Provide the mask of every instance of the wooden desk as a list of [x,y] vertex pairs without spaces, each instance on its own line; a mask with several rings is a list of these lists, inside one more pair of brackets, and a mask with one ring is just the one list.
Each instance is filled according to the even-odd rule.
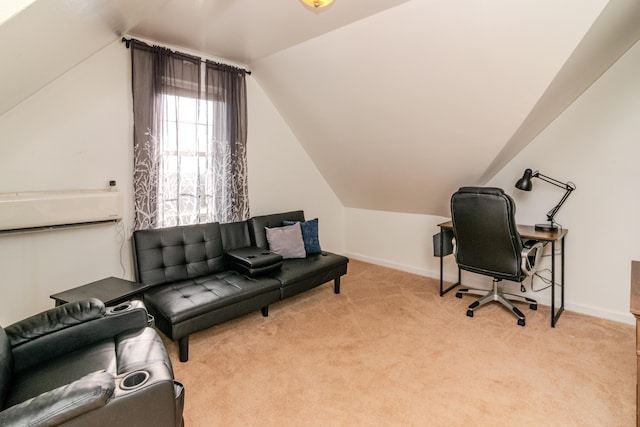
[[632,261],[631,268],[630,300],[630,312],[636,317],[636,349],[637,371],[636,400],[636,405],[637,425],[640,425],[640,364],[640,261]]
[[[564,294],[565,272],[564,257],[565,251],[564,246],[566,234],[568,233],[568,229],[560,229],[554,232],[536,231],[534,226],[524,225],[517,225],[518,231],[523,239],[532,239],[551,243],[552,247],[551,266],[551,327],[555,327],[558,320],[564,309]],[[557,312],[555,306],[555,298],[556,256],[555,249],[558,242],[560,243],[561,275],[560,287],[561,301]],[[442,296],[457,286],[461,285],[461,271],[458,267],[458,281],[446,289],[443,289],[443,257],[440,257],[440,296]],[[443,230],[453,230],[453,224],[451,220],[437,225]],[[442,238],[440,241],[440,253],[444,253]]]

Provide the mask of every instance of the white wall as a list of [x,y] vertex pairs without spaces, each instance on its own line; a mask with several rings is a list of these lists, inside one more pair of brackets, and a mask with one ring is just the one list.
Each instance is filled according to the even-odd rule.
[[[132,117],[130,52],[119,40],[106,47],[0,117],[0,192],[106,188],[108,181],[115,179],[125,198],[125,216],[121,228],[112,225],[15,235],[0,235],[0,324],[5,325],[54,305],[48,295],[110,276],[132,279],[133,275],[129,240],[132,224]],[[249,122],[248,152],[251,211],[253,215],[303,208],[308,218],[319,217],[321,243],[326,250],[344,252],[344,220],[342,207],[253,78],[248,77]]]
[[[346,208],[347,247],[349,256],[364,261],[426,276],[439,277],[439,258],[433,257],[432,235],[439,231],[438,224],[446,221],[450,218],[415,214],[408,214],[380,211]],[[452,267],[445,270],[445,280],[453,280],[458,277],[452,257],[445,257],[445,266]]]
[[321,247],[325,250],[343,254],[346,249],[344,211],[342,204],[321,175],[312,161],[259,85],[252,77],[248,81],[249,105],[248,145],[249,193],[251,216],[291,210],[304,209],[306,219],[319,218],[319,230]]
[[[132,158],[130,75],[127,51],[121,43],[114,43],[89,58],[0,117],[1,152],[0,161],[0,192],[63,190],[106,188],[109,180],[115,179],[126,200],[131,198],[130,183]],[[54,305],[50,294],[109,276],[129,277],[131,272],[129,244],[112,224],[87,228],[7,236],[0,235],[0,293],[0,324],[5,324]],[[125,207],[125,227],[130,225],[131,208],[128,202]],[[125,270],[120,265],[121,254]]]
[[[504,188],[517,201],[517,222],[527,224],[543,222],[546,214],[561,198],[563,190],[534,179],[534,190],[528,193],[515,189],[514,184],[528,167],[560,180],[572,180],[578,187],[555,218],[569,230],[566,242],[566,308],[571,310],[629,323],[634,322],[629,310],[630,261],[640,258],[640,200],[637,184],[640,180],[640,81],[640,44],[636,44],[563,114],[487,184]],[[352,257],[438,278],[438,259],[432,256],[431,236],[438,231],[436,225],[444,219],[440,217],[347,209],[347,254]],[[445,265],[445,278],[452,281],[457,277],[455,263],[448,256]],[[490,280],[476,275],[463,275],[463,282],[490,286]],[[540,303],[549,304],[549,291],[534,294]],[[535,288],[542,287],[542,283],[535,283]],[[450,164],[455,166],[455,159],[450,159]]]
[[567,280],[566,295],[568,309],[629,322],[633,319],[629,312],[630,263],[634,259],[640,259],[640,193],[637,186],[640,181],[640,101],[640,43],[636,43],[626,54],[585,93],[500,172],[489,184],[506,188],[518,204],[517,217],[519,223],[531,223],[544,222],[546,214],[560,199],[564,191],[538,179],[533,180],[534,189],[530,192],[519,191],[512,186],[527,167],[562,181],[572,181],[578,186],[556,216],[557,221],[569,230],[566,240],[566,254]]

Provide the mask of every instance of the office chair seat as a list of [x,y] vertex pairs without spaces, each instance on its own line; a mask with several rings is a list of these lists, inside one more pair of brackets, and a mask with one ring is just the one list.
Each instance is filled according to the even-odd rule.
[[511,301],[528,303],[531,310],[537,310],[536,300],[523,296],[502,292],[499,287],[499,282],[506,280],[522,283],[525,278],[535,273],[535,269],[543,250],[542,242],[531,240],[524,242],[518,232],[515,221],[515,203],[502,189],[490,187],[462,187],[451,197],[451,209],[455,241],[454,252],[459,269],[492,277],[493,283],[491,291],[467,288],[459,289],[455,297],[462,298],[463,294],[472,294],[482,296],[467,307],[467,316],[473,317],[476,309],[492,301],[499,302],[516,316],[518,325],[526,326],[525,316]]

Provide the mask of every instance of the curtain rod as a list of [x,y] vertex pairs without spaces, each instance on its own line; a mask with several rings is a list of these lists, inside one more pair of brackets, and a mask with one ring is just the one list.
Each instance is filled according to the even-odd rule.
[[[124,37],[122,37],[121,42],[125,43],[126,49],[130,48],[130,45],[132,41],[136,41],[136,42],[145,44],[145,45],[149,46],[148,44],[140,41],[136,39],[128,39]],[[253,73],[249,70],[248,70],[238,67],[234,67],[244,72],[248,75],[250,75]],[[200,61],[203,63],[207,62],[207,61],[200,58]],[[210,61],[208,62],[212,62],[217,63],[214,61]],[[221,65],[225,65],[230,66],[226,64],[221,64]]]

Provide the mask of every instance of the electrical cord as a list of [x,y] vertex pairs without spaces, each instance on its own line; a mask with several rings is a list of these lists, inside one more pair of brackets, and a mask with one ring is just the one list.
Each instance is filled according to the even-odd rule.
[[[548,289],[553,285],[557,286],[561,286],[559,282],[552,283],[551,279],[543,276],[539,273],[545,272],[549,272],[547,273],[551,274],[551,270],[549,269],[545,269],[535,273],[534,274],[531,278],[531,290],[534,292],[539,292]],[[542,282],[546,284],[544,287],[537,289],[534,286],[534,280],[532,280],[536,277],[538,277]]]
[[126,274],[126,270],[123,259],[123,255],[125,240],[125,231],[124,222],[120,219],[116,224],[116,242],[120,244],[120,249],[119,260],[120,266],[122,270],[122,277],[124,278]]

